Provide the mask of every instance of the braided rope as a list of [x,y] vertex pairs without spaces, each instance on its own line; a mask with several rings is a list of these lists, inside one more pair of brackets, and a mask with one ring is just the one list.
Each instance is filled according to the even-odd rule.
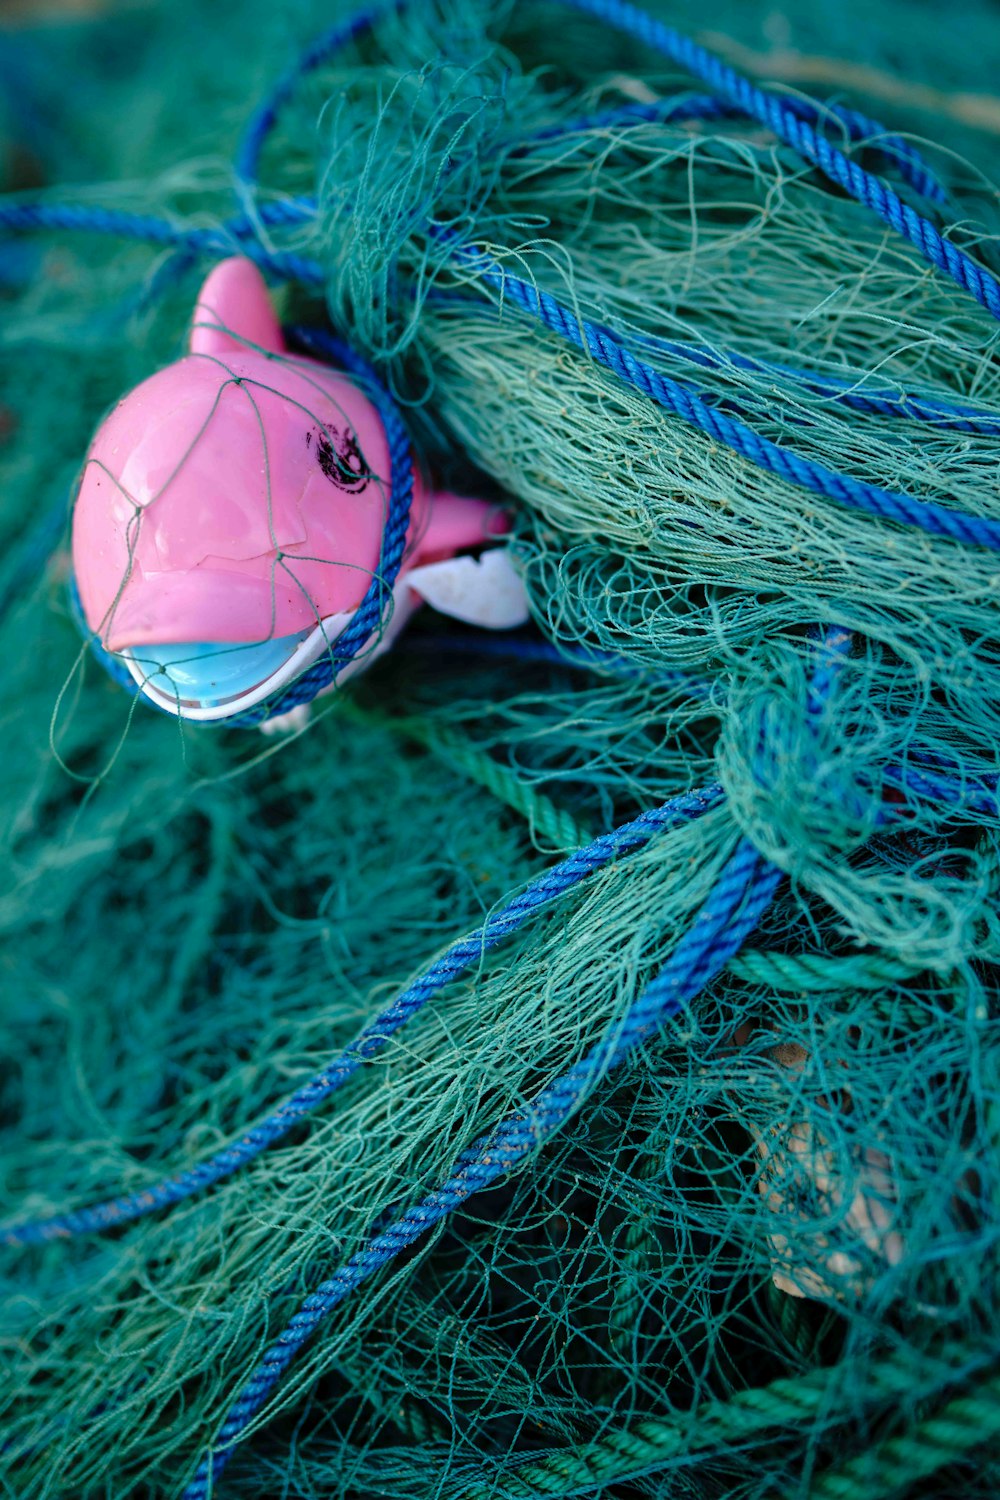
[[[714,96],[688,94],[672,98],[626,104],[610,110],[599,111],[566,123],[547,126],[534,133],[512,153],[515,158],[522,155],[534,145],[582,133],[646,123],[744,118],[744,111],[737,103]],[[860,112],[832,102],[824,104],[790,96],[786,101],[788,107],[804,119],[819,125],[826,117],[841,123],[851,141],[887,158],[896,165],[902,178],[920,194],[936,204],[947,202],[946,191],[912,144]]]
[[[1000,1374],[993,1374],[902,1433],[881,1440],[864,1452],[814,1478],[810,1491],[813,1500],[855,1500],[860,1492],[870,1500],[885,1500],[909,1491],[914,1484],[950,1464],[966,1461],[973,1450],[981,1449],[996,1462],[995,1442],[1000,1436]],[[944,1493],[959,1494],[965,1486],[957,1477],[955,1486]]]
[[730,961],[730,972],[739,979],[781,992],[796,993],[848,990],[854,989],[877,990],[911,981],[920,970],[917,966],[875,953],[862,953],[837,957],[819,953],[788,954],[761,950],[745,950]]
[[789,381],[812,393],[832,400],[850,410],[886,417],[922,421],[941,430],[956,431],[979,436],[1000,437],[1000,414],[981,411],[972,406],[941,402],[934,398],[887,390],[859,388],[856,382],[847,382],[825,373],[819,373],[734,352],[717,350],[708,345],[690,345],[651,335],[639,335],[631,331],[627,336],[645,348],[707,369],[720,370],[732,369]]
[[[0,229],[15,231],[63,229],[119,236],[158,245],[178,247],[188,252],[221,256],[243,253],[277,277],[321,285],[325,280],[325,271],[318,262],[293,254],[270,251],[251,236],[251,221],[244,216],[218,228],[182,228],[156,216],[85,204],[50,204],[39,200],[0,204]],[[262,221],[281,223],[296,222],[292,215],[295,210],[284,204],[261,213]]]
[[882,488],[829,469],[758,434],[742,422],[710,405],[700,394],[640,360],[603,329],[561,304],[551,293],[506,270],[481,247],[460,246],[454,232],[436,226],[434,237],[453,243],[455,258],[511,303],[610,370],[613,375],[671,413],[752,461],[756,466],[793,485],[804,487],[849,508],[967,544],[1000,550],[1000,521],[981,518]]
[[[764,1441],[777,1430],[820,1420],[833,1423],[850,1417],[857,1405],[857,1388],[864,1382],[867,1405],[889,1405],[912,1398],[923,1382],[934,1390],[944,1378],[963,1379],[968,1375],[970,1351],[959,1343],[943,1349],[937,1358],[928,1358],[909,1348],[877,1360],[822,1367],[735,1393],[729,1400],[709,1402],[694,1411],[666,1418],[647,1418],[625,1429],[503,1472],[503,1494],[513,1500],[533,1500],[537,1496],[565,1496],[623,1482],[698,1451]],[[963,1438],[966,1448],[996,1433],[1000,1410],[996,1397],[1000,1376],[986,1379],[973,1394],[959,1398],[944,1411],[960,1408],[957,1431],[953,1416],[940,1428],[932,1418],[925,1426],[936,1427],[929,1451],[954,1457]],[[868,1470],[841,1485],[830,1475],[816,1481],[808,1493],[826,1500],[857,1500],[859,1485],[873,1499],[893,1491],[868,1487]],[[495,1488],[475,1482],[460,1492],[463,1500],[484,1500],[497,1493]],[[979,1438],[974,1424],[959,1425],[972,1406],[984,1438]],[[995,1350],[976,1354],[979,1363],[996,1361]],[[873,1466],[884,1449],[882,1444],[871,1460]],[[983,1409],[992,1397],[992,1409],[988,1416]]]
[[855,198],[911,243],[927,261],[951,277],[995,317],[1000,319],[1000,282],[940,234],[932,224],[903,202],[889,186],[847,157],[816,130],[811,122],[784,100],[760,88],[709,51],[625,0],[560,0],[564,4],[632,36],[666,56],[770,130],[805,159],[817,166],[829,180]]
[[340,671],[366,649],[375,633],[381,629],[402,564],[410,520],[414,478],[414,460],[407,431],[394,401],[365,360],[335,336],[322,330],[294,327],[289,332],[293,345],[346,369],[362,386],[375,407],[384,427],[390,458],[389,503],[382,535],[380,562],[364,596],[348,625],[322,656],[275,699],[227,722],[246,726],[256,724],[308,702],[333,683]]
[[557,850],[579,849],[592,842],[593,834],[581,825],[566,808],[560,808],[534,786],[522,780],[511,767],[503,765],[485,750],[475,745],[462,733],[442,725],[406,719],[392,721],[392,727],[422,744],[448,765],[462,773],[526,820],[533,835],[541,835]]
[[[219,1433],[217,1450],[205,1458],[186,1494],[193,1500],[206,1496],[246,1428],[300,1348],[343,1297],[473,1194],[520,1164],[579,1108],[594,1086],[730,962],[771,901],[781,877],[746,840],[741,840],[693,925],[664,968],[610,1035],[530,1103],[460,1155],[449,1178],[382,1232],[308,1298],[240,1394]],[[620,378],[774,474],[862,510],[974,545],[1000,547],[1000,526],[834,474],[763,439],[633,357],[603,330],[578,322],[553,299],[490,264],[476,270],[528,311],[611,369]],[[811,119],[752,85],[702,49],[620,0],[565,0],[572,6],[631,32],[702,76],[890,225],[992,313],[1000,317],[1000,288],[993,278],[880,182],[817,134]],[[335,644],[334,652],[356,654],[379,626],[406,535],[405,515],[401,538],[394,485],[380,571],[353,622]],[[111,215],[100,225],[64,221],[64,227],[89,227],[217,253],[223,244],[203,237],[220,231],[181,231],[132,215],[129,229]],[[328,33],[282,82],[287,99],[296,80],[348,37],[361,34],[381,12],[372,12]],[[256,114],[241,174],[248,179],[277,112],[274,95]],[[316,665],[325,687],[348,657],[333,654]],[[296,696],[304,677],[270,711],[277,712],[313,697],[319,686]],[[924,780],[923,794],[956,800],[940,778]],[[954,1422],[945,1421],[935,1440],[954,1446]],[[313,276],[313,264],[281,257],[267,260],[273,269],[297,261]],[[481,259],[482,251],[462,249],[461,256]]]
[[269,133],[276,123],[280,111],[292,96],[300,81],[348,43],[366,34],[380,21],[402,8],[406,0],[387,0],[387,2],[364,9],[333,25],[313,41],[255,110],[246,125],[237,148],[234,164],[236,175],[248,195],[258,174],[260,156]]

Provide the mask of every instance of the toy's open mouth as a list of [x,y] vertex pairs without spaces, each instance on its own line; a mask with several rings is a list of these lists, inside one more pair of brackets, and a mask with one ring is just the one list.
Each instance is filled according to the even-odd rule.
[[[251,643],[189,643],[147,644],[123,648],[119,654],[144,695],[163,710],[193,721],[206,722],[233,718],[278,694],[328,652],[353,619],[352,612],[330,615],[314,626],[301,632]],[[390,646],[420,602],[405,580],[396,580],[391,613],[365,647],[336,674],[339,685]]]
[[247,710],[281,689],[316,661],[338,634],[344,622],[337,616],[308,630],[255,643],[188,643],[140,646],[123,650],[121,654],[137,684],[148,698],[163,708],[188,718],[203,720],[228,718]]

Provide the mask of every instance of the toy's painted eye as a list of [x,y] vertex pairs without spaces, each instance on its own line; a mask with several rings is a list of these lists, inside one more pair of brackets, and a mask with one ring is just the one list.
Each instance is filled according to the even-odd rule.
[[[316,458],[325,476],[338,488],[357,494],[366,487],[371,476],[355,435],[350,429],[339,432],[335,429],[316,429]],[[307,433],[307,445],[311,445],[313,433]]]

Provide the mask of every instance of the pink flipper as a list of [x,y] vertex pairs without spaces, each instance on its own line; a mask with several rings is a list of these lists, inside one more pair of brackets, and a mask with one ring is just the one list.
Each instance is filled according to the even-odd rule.
[[444,491],[435,491],[431,498],[428,521],[419,538],[412,562],[418,566],[450,557],[459,552],[479,547],[504,535],[509,529],[508,519],[502,510],[489,502],[460,496]]

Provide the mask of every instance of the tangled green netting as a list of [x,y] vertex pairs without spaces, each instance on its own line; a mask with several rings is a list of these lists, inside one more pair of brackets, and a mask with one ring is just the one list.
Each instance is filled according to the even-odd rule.
[[[419,649],[432,621],[290,740],[180,729],[131,703],[86,660],[66,604],[64,551],[39,567],[33,528],[67,489],[107,403],[177,352],[199,270],[147,306],[150,251],[60,238],[3,248],[0,382],[4,558],[0,1109],[5,1216],[38,1214],[152,1183],[233,1139],[355,1035],[405,981],[561,850],[683,789],[721,778],[726,805],[601,873],[444,992],[311,1122],[210,1194],[107,1238],[2,1255],[0,1475],[7,1496],[175,1496],[248,1372],[306,1292],[357,1247],[383,1215],[438,1181],[460,1149],[576,1059],[624,1009],[688,925],[741,833],[791,876],[759,934],[686,1014],[606,1084],[554,1143],[341,1306],[282,1384],[220,1486],[242,1497],[822,1496],[993,1496],[1000,1491],[998,819],[920,798],[888,829],[877,813],[901,794],[884,769],[940,761],[978,778],[1000,771],[1000,568],[995,555],[867,518],[784,484],[668,416],[452,268],[424,228],[434,216],[617,333],[670,375],[689,373],[649,339],[705,344],[857,383],[1000,410],[999,332],[986,313],[759,129],[732,120],[543,132],[608,107],[690,88],[631,44],[553,9],[458,1],[393,22],[303,84],[264,160],[273,193],[318,192],[321,218],[274,240],[324,262],[332,321],[389,379],[439,476],[510,497],[536,624],[552,641],[615,651],[634,677]],[[0,36],[22,89],[35,82],[48,135],[12,105],[5,124],[9,177],[96,180],[93,200],[219,222],[233,209],[226,161],[252,101],[332,7],[182,4],[72,31]],[[851,411],[793,381],[730,367],[698,370],[701,387],[738,403],[756,430],[832,467],[975,514],[1000,517],[1000,441]],[[765,40],[860,61],[944,90],[983,91],[996,15],[972,4],[955,41],[942,4],[797,7],[766,21]],[[889,124],[931,137],[961,239],[989,264],[1000,256],[995,136],[963,127],[941,98],[939,117],[897,100]],[[807,727],[807,633],[830,622],[857,634],[825,717]],[[681,5],[668,18],[762,44],[748,15]],[[284,311],[318,322],[324,309],[293,288]],[[662,679],[667,666],[707,685],[695,695]]]

